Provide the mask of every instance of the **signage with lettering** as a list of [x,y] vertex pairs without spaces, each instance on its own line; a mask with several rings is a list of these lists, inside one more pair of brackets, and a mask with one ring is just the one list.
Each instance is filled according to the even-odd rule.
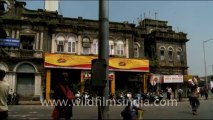
[[163,75],[164,83],[183,83],[183,75],[164,75],[164,77]]
[[20,43],[20,40],[19,39],[9,38],[4,38],[6,39],[2,38],[0,40],[0,46],[8,46],[15,47],[19,47]]

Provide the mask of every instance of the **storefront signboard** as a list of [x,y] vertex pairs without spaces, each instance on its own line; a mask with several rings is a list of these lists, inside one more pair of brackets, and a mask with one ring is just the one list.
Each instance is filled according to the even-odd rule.
[[183,83],[183,75],[163,75],[164,84],[165,83]]
[[[95,56],[82,56],[78,55],[62,54],[57,54],[45,53],[45,62],[44,67],[49,68],[57,68],[76,69],[80,69],[91,70],[91,62],[93,59],[97,59],[97,57]],[[121,58],[109,58],[109,70],[116,71],[125,71],[144,72],[149,72],[149,60],[143,59],[139,59]]]

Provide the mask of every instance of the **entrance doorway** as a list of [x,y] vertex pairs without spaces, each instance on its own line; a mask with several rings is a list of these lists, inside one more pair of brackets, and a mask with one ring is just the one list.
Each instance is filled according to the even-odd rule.
[[19,65],[16,72],[17,72],[16,77],[17,75],[16,91],[19,95],[20,96],[20,100],[32,100],[35,94],[35,70],[33,66],[31,64],[27,63],[22,63],[24,64]]
[[17,76],[17,92],[20,96],[22,98],[29,99],[27,98],[31,99],[34,95],[35,87],[34,74],[32,73],[18,73]]

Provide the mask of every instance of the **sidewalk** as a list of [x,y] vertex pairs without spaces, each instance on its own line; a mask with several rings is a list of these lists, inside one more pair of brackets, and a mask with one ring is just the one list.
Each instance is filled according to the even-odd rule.
[[19,105],[41,105],[41,102],[39,101],[19,101]]

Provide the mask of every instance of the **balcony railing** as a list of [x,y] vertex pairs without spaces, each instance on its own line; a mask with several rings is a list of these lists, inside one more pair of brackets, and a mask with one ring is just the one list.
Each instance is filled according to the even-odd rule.
[[16,49],[4,49],[4,52],[8,55],[12,57],[21,58],[43,58],[43,54],[44,55],[42,50],[30,50]]

